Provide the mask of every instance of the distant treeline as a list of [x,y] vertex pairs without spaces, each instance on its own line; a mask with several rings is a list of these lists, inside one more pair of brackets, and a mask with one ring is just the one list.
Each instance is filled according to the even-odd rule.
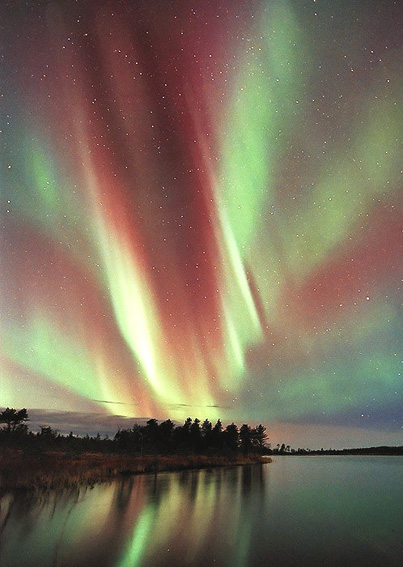
[[325,450],[323,449],[309,452],[310,455],[403,455],[403,446],[376,446],[378,447],[358,448],[336,450],[332,449]]
[[337,450],[329,449],[312,450],[303,448],[294,449],[283,443],[272,447],[268,441],[266,427],[261,424],[254,427],[244,424],[239,428],[234,422],[224,427],[220,419],[214,425],[207,419],[202,422],[197,418],[187,418],[182,425],[177,425],[169,419],[160,422],[156,419],[149,419],[145,425],[134,424],[131,428],[118,430],[113,438],[87,435],[83,437],[77,436],[72,432],[68,435],[62,435],[48,425],[42,425],[38,433],[30,432],[26,423],[29,419],[26,408],[19,410],[7,407],[0,415],[0,421],[4,426],[0,431],[0,447],[11,447],[34,451],[47,451],[56,450],[70,452],[91,452],[114,453],[129,455],[227,455],[232,456],[238,454],[246,456],[250,454],[287,455],[403,455],[403,447],[390,447],[386,446]]
[[220,419],[213,425],[207,418],[202,422],[197,418],[187,418],[182,425],[176,425],[170,419],[160,422],[156,419],[149,419],[145,425],[134,424],[130,429],[119,429],[113,438],[101,438],[100,433],[93,437],[87,436],[62,435],[47,425],[43,425],[38,433],[30,432],[26,423],[28,416],[26,408],[18,411],[12,408],[6,408],[0,415],[0,422],[6,425],[0,432],[0,441],[3,446],[11,445],[26,449],[77,451],[114,452],[141,456],[153,454],[163,455],[216,454],[261,454],[270,452],[270,447],[266,444],[267,438],[266,427],[260,424],[254,428],[245,423],[239,428],[234,422],[224,427]]

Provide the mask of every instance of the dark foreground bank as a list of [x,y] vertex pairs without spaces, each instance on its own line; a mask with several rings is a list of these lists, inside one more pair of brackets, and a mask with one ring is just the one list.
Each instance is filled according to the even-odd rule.
[[57,451],[47,452],[34,456],[29,456],[20,451],[6,451],[0,458],[0,493],[9,490],[46,490],[52,488],[65,488],[84,484],[91,485],[123,476],[168,471],[178,471],[190,469],[202,469],[229,466],[237,466],[268,463],[272,459],[260,455],[240,456],[209,456],[201,455],[179,456],[130,456],[115,454],[106,455],[101,453],[86,453],[75,455]]

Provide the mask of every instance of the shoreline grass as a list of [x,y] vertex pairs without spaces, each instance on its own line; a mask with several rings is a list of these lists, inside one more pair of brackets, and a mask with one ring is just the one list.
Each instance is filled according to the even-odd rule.
[[12,490],[41,491],[58,488],[68,488],[81,485],[93,486],[98,483],[112,480],[124,476],[162,472],[174,472],[185,470],[260,464],[271,462],[271,458],[265,458],[260,455],[240,456],[172,455],[166,456],[160,455],[132,456],[119,454],[89,453],[72,454],[61,451],[48,451],[35,455],[27,455],[22,451],[14,450],[0,455],[0,494]]

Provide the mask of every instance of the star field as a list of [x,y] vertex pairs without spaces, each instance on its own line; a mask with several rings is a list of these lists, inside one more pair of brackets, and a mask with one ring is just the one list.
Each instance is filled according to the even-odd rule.
[[177,419],[191,416],[381,431],[395,439],[401,425],[401,186],[401,3],[392,1],[254,1],[250,2],[84,1],[70,2],[4,2],[0,8],[1,44],[0,361],[1,405]]

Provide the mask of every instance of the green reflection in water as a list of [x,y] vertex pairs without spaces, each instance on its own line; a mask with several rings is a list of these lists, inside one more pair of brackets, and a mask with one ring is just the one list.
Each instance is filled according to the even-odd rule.
[[180,565],[230,567],[260,567],[264,565],[330,565],[341,567],[347,565],[386,566],[399,564],[397,560],[403,551],[398,528],[402,521],[402,511],[397,495],[401,485],[402,462],[399,457],[277,457],[274,463],[261,467],[243,467],[209,471],[194,471],[137,477],[119,482],[71,491],[54,492],[31,499],[25,495],[4,496],[0,501],[0,567],[71,567],[161,567]]
[[141,514],[137,522],[134,527],[133,533],[127,549],[122,559],[118,564],[119,567],[133,567],[140,566],[144,555],[148,547],[150,538],[154,524],[156,512],[156,508],[154,504],[148,504]]

